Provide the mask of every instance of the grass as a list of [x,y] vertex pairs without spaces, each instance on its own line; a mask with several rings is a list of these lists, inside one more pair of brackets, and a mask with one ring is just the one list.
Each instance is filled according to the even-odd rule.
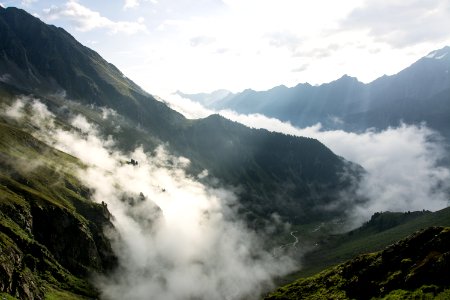
[[[13,125],[0,122],[0,249],[0,263],[21,273],[20,277],[21,283],[31,285],[32,282],[40,282],[39,287],[31,288],[32,293],[42,293],[42,287],[47,287],[45,294],[46,299],[82,299],[97,298],[98,294],[91,284],[85,280],[72,274],[56,260],[54,255],[48,250],[46,246],[36,241],[32,231],[35,221],[32,215],[33,209],[65,212],[69,218],[66,220],[75,220],[74,225],[86,235],[86,239],[92,239],[91,224],[92,220],[88,217],[96,217],[101,210],[97,205],[85,197],[89,193],[76,177],[76,170],[84,167],[76,158],[53,148],[35,138],[30,134]],[[7,299],[15,299],[10,296],[2,294]],[[23,294],[18,298],[24,298]]]
[[436,212],[424,214],[406,222],[380,232],[375,232],[368,228],[355,231],[339,235],[333,235],[327,239],[323,240],[321,245],[306,255],[302,264],[302,269],[283,278],[278,282],[283,283],[289,282],[297,278],[310,276],[319,272],[331,266],[336,265],[354,257],[359,254],[379,251],[401,239],[419,230],[432,226],[450,226],[450,207]]
[[12,296],[6,293],[4,293],[0,292],[0,299],[3,300],[19,300],[19,299]]
[[65,290],[62,290],[50,285],[46,286],[45,300],[74,300],[93,299],[91,298],[90,298],[75,294]]
[[336,266],[328,268],[320,273],[304,278],[300,278],[280,288],[268,295],[266,299],[281,299],[285,300],[292,299],[421,299],[449,299],[450,291],[449,287],[450,281],[448,276],[450,227],[432,227],[420,231],[399,242],[383,251],[367,254],[363,254]]
[[392,291],[387,295],[380,299],[387,300],[414,300],[418,299],[423,300],[446,300],[450,299],[450,289],[446,289],[440,292],[432,292],[440,289],[435,286],[429,286],[425,285],[413,291],[401,290],[402,289]]

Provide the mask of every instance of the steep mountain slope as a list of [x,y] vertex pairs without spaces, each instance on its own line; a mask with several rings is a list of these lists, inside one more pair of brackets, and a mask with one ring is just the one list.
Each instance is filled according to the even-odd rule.
[[14,8],[0,8],[0,70],[2,81],[26,92],[44,96],[56,96],[60,95],[84,104],[109,107],[118,111],[138,124],[151,128],[153,133],[163,135],[166,124],[183,122],[182,116],[156,100],[123,75],[117,68],[103,59],[95,52],[77,42],[72,36],[63,29],[46,24],[22,10]]
[[72,171],[82,165],[77,159],[48,146],[12,124],[6,124],[3,117],[0,123],[0,277],[0,290],[21,299],[42,299],[56,295],[60,297],[78,296],[97,297],[97,291],[86,279],[88,274],[104,272],[114,267],[116,260],[109,241],[104,233],[104,229],[112,226],[107,208],[90,200],[88,189],[82,185]]
[[[13,8],[0,8],[0,62],[1,86],[6,94],[33,94],[40,97],[54,113],[63,119],[76,112],[85,115],[89,121],[97,123],[105,135],[113,134],[119,147],[129,150],[141,144],[148,151],[165,142],[173,153],[187,157],[191,160],[191,172],[195,175],[206,169],[225,185],[240,186],[243,210],[249,216],[265,217],[275,211],[294,222],[308,222],[310,218],[328,218],[333,214],[337,216],[345,213],[345,206],[333,211],[321,209],[331,202],[338,200],[338,192],[352,187],[349,178],[343,179],[341,174],[352,174],[356,176],[361,172],[360,168],[335,155],[319,142],[311,139],[290,137],[261,130],[250,129],[216,116],[196,121],[188,120],[143,91],[95,52],[81,45],[63,29],[50,26],[21,10]],[[117,111],[116,122],[107,124],[101,119],[95,117],[91,110],[107,107]]]
[[[364,130],[371,127],[382,129],[391,126],[397,126],[400,122],[415,123],[423,121],[449,138],[450,92],[450,47],[446,47],[432,52],[397,74],[390,76],[384,76],[368,84],[363,84],[355,78],[345,76],[335,81],[317,86],[312,86],[306,83],[290,88],[283,86],[276,87],[267,91],[260,91],[246,90],[240,93],[223,97],[211,103],[209,107],[220,109],[228,108],[244,114],[259,113],[285,121],[289,121],[295,125],[303,127],[312,125],[320,122],[327,128],[343,128],[351,130]],[[194,100],[200,95],[183,95]]]
[[450,295],[450,278],[447,271],[450,266],[450,227],[430,227],[392,245],[380,252],[361,255],[338,266],[326,270],[314,276],[296,281],[277,290],[269,295],[264,299],[403,299],[447,299]]

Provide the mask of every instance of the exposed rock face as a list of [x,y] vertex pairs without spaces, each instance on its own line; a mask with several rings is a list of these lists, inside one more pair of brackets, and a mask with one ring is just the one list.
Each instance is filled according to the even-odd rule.
[[[35,263],[36,259],[29,255],[26,255],[13,244],[13,241],[6,239],[10,244],[6,246],[3,242],[0,248],[0,291],[13,295],[22,299],[43,299],[44,293],[38,286],[39,279],[30,271],[36,268]],[[3,233],[4,228],[0,228]],[[5,240],[6,237],[1,237]]]
[[[107,220],[100,220],[99,224],[92,223],[88,225],[84,223],[66,210],[56,207],[44,207],[32,206],[33,224],[33,235],[38,242],[46,246],[60,264],[76,275],[84,276],[93,271],[101,272],[110,266],[113,262],[113,258],[111,248],[104,238],[102,231],[102,223],[106,226],[111,226]],[[102,215],[97,217],[101,219]]]
[[[84,223],[72,213],[65,209],[57,206],[39,206],[32,203],[29,211],[23,209],[19,206],[17,210],[2,206],[2,221],[9,220],[0,224],[1,241],[0,246],[0,291],[13,295],[21,299],[43,299],[45,293],[39,283],[43,280],[53,280],[64,282],[66,276],[74,275],[84,277],[94,272],[101,273],[116,266],[116,258],[112,251],[111,246],[103,232],[104,226],[113,227],[108,219],[103,216],[103,208],[99,205],[93,205],[90,214],[97,214],[97,219]],[[3,225],[16,219],[20,227],[24,229],[23,233],[13,225],[9,227]],[[21,235],[28,230],[30,234]],[[45,271],[50,273],[45,275]],[[49,274],[53,278],[48,278]]]
[[322,272],[315,276],[299,280],[276,291],[265,299],[317,299],[321,298],[346,299],[369,299],[395,295],[407,296],[411,293],[433,297],[446,290],[445,293],[449,293],[450,283],[450,277],[447,272],[450,268],[450,227],[431,227],[415,234],[377,253],[361,255],[345,263]]
[[[47,296],[49,287],[75,294],[91,297],[97,297],[97,290],[85,280],[93,273],[102,273],[115,267],[117,262],[109,241],[105,234],[105,230],[114,230],[110,219],[111,215],[105,206],[91,201],[89,191],[74,175],[80,163],[75,158],[48,146],[24,131],[0,122],[0,292],[5,292],[20,299],[43,299]],[[32,162],[37,165],[30,168]]]

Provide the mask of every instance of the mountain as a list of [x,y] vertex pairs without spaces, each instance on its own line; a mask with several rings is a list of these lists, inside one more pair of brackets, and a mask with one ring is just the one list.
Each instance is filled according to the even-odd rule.
[[[86,118],[107,141],[111,135],[117,148],[125,153],[140,146],[153,155],[156,148],[163,144],[171,154],[188,158],[191,162],[187,170],[189,178],[217,187],[229,188],[237,194],[238,217],[254,230],[262,224],[275,223],[274,213],[295,226],[311,227],[324,221],[337,227],[335,220],[345,217],[352,205],[365,199],[356,199],[352,193],[364,171],[361,167],[337,156],[317,140],[252,129],[217,115],[197,120],[188,120],[140,88],[96,53],[80,44],[65,30],[44,23],[20,9],[0,7],[0,109],[11,108],[18,98],[38,99],[56,116],[54,121],[59,127],[75,130],[69,120],[77,114]],[[7,298],[30,299],[76,299],[99,298],[98,290],[92,285],[91,276],[104,274],[116,269],[118,261],[108,234],[115,233],[114,219],[105,203],[93,203],[93,192],[79,179],[73,169],[87,168],[78,158],[56,149],[32,133],[46,128],[30,121],[32,114],[19,121],[0,113],[0,296]],[[320,242],[320,249],[306,257],[312,261],[322,260],[326,266],[361,251],[357,246],[380,246],[421,224],[431,225],[424,218],[448,220],[448,214],[444,213],[380,214],[360,229],[342,236],[329,236]],[[300,92],[313,94],[322,107],[311,106],[305,116],[321,115],[327,108],[331,112],[348,110],[356,121],[365,107],[377,108],[366,96],[367,87],[353,78],[345,76],[320,88],[305,84],[295,87]],[[395,269],[400,255],[411,261],[404,262],[407,273],[413,274],[415,258],[428,267],[427,262],[447,263],[445,255],[428,256],[429,261],[419,255],[402,252],[376,269],[390,280],[386,284],[397,284],[404,274]],[[220,90],[213,98],[201,94],[198,99],[210,103],[236,96]],[[437,104],[446,96],[446,88],[437,93],[434,85],[429,92],[418,92],[421,96],[430,94]],[[429,229],[438,238],[429,243],[434,247],[447,236],[445,230]],[[335,286],[346,291],[356,283],[346,276]],[[271,91],[274,100],[278,94],[291,95],[292,90],[281,85]],[[446,58],[445,50],[431,54],[427,59],[440,60]],[[368,286],[372,289],[384,287],[377,276]],[[374,255],[362,260],[371,263],[362,270],[369,272],[373,256],[378,263],[379,256]],[[267,236],[267,240],[276,244],[278,231]],[[420,247],[424,255],[441,249]],[[345,276],[358,274],[358,268],[351,266]],[[331,103],[333,95],[347,104]],[[354,101],[353,95],[360,95],[365,102]],[[104,111],[111,112],[111,117],[103,118]],[[205,178],[199,178],[205,169],[209,175]],[[379,85],[388,90],[388,85],[380,81]],[[343,194],[349,198],[341,202]],[[412,243],[402,242],[410,247]],[[256,92],[245,91],[250,95]]]
[[[230,95],[209,105],[209,107],[216,109],[231,109],[244,114],[259,113],[285,121],[289,121],[296,126],[304,127],[313,125],[319,122],[323,124],[325,128],[340,128],[358,131],[373,127],[383,129],[389,126],[397,126],[400,122],[415,123],[426,122],[429,126],[450,137],[449,125],[450,107],[450,47],[446,47],[433,51],[407,68],[392,76],[383,76],[368,84],[361,83],[355,78],[345,75],[335,81],[317,86],[312,86],[307,83],[290,88],[279,86],[266,91],[260,91],[246,90],[240,93]],[[184,95],[194,100],[194,96]]]
[[[189,158],[192,163],[191,169],[194,174],[206,169],[226,185],[240,186],[242,203],[248,216],[267,216],[274,212],[297,222],[307,222],[312,218],[327,218],[344,214],[345,208],[334,211],[319,209],[336,200],[338,191],[351,187],[350,180],[341,177],[351,169],[355,176],[361,172],[361,168],[335,155],[321,143],[312,139],[292,137],[266,131],[251,129],[214,115],[201,120],[188,120],[142,90],[112,65],[101,58],[98,54],[82,45],[63,29],[47,25],[24,11],[16,8],[1,8],[0,13],[0,73],[3,79],[0,85],[12,94],[32,94],[40,97],[57,116],[67,117],[67,111],[62,111],[60,107],[67,107],[85,115],[89,121],[98,122],[106,136],[113,133],[122,149],[130,150],[141,144],[149,151],[166,142],[173,153]],[[120,133],[114,133],[115,124],[106,124],[101,120],[92,118],[91,107],[107,107],[113,109],[121,116]]]
[[0,8],[0,66],[2,82],[24,92],[46,97],[64,97],[86,105],[92,105],[109,107],[119,112],[134,122],[152,130],[154,136],[163,131],[166,123],[182,124],[183,117],[152,97],[126,77],[114,66],[106,61],[95,52],[79,43],[68,33],[64,29],[46,24],[22,10],[14,8]]
[[[74,129],[68,120],[75,115],[82,115],[95,126],[103,138],[114,137],[116,147],[125,152],[140,146],[150,153],[163,144],[172,154],[188,158],[191,162],[188,171],[192,178],[207,169],[210,176],[204,180],[216,186],[231,187],[237,194],[240,217],[255,229],[276,212],[284,220],[299,224],[344,217],[349,208],[344,205],[330,205],[340,200],[341,192],[350,195],[363,171],[361,167],[337,156],[317,140],[292,136],[249,128],[216,115],[198,120],[188,120],[140,88],[95,52],[79,43],[65,30],[46,24],[21,9],[0,7],[0,107],[3,111],[14,104],[18,98],[39,99],[54,115],[59,127]],[[28,299],[98,297],[98,292],[87,280],[88,274],[109,272],[117,262],[110,241],[104,232],[105,227],[114,232],[111,215],[104,204],[97,204],[92,201],[92,192],[73,174],[73,166],[83,168],[83,164],[77,158],[55,149],[30,133],[40,127],[29,121],[16,122],[4,114],[0,114],[0,207],[0,275],[0,291],[16,297]],[[103,118],[102,113],[105,109],[114,111],[111,118]],[[345,201],[346,205],[351,206],[353,201]]]
[[[389,212],[375,213],[371,219],[358,228],[341,234],[329,233],[327,226],[316,227],[312,232],[299,229],[296,234],[302,242],[302,251],[306,252],[302,260],[302,265],[301,269],[278,280],[278,284],[284,286],[273,293],[268,299],[311,299],[332,298],[345,299],[349,298],[365,299],[365,295],[351,296],[341,289],[349,278],[340,278],[342,265],[358,264],[360,257],[372,257],[377,252],[392,248],[400,240],[405,239],[419,231],[425,231],[429,228],[450,226],[450,208],[446,208],[435,212],[426,211],[404,212]],[[395,299],[410,299],[410,294],[422,293],[421,288],[417,289],[409,287],[396,298],[391,296]],[[392,290],[405,289],[401,282],[391,282],[388,288]],[[379,267],[387,271],[391,267],[392,261],[379,261]],[[429,250],[417,247],[416,254],[423,257]],[[328,285],[323,286],[319,283],[327,281],[322,274],[332,274]],[[423,273],[415,278],[423,281],[429,280],[428,274]],[[380,273],[381,278],[387,279],[396,270],[392,270],[387,273]],[[384,285],[384,281],[380,282],[375,278],[370,278],[371,282],[375,284]],[[441,289],[449,288],[448,284],[439,287],[434,293],[438,294]],[[408,256],[398,252],[398,259],[408,259]],[[434,279],[429,284],[436,284],[440,281]],[[372,295],[376,298],[380,297],[384,299],[385,295]],[[356,271],[347,275],[359,276]],[[373,268],[373,264],[368,264],[367,269]],[[430,294],[427,299],[435,299]],[[367,273],[377,272],[372,269]],[[357,270],[363,267],[356,265]],[[406,248],[411,246],[403,244]],[[444,295],[442,299],[446,299]]]
[[411,124],[425,122],[432,128],[440,132],[448,138],[450,133],[448,123],[450,112],[450,47],[447,46],[439,50],[433,51],[407,68],[394,75],[381,77],[367,85],[369,97],[368,107],[359,113],[351,114],[346,117],[349,123],[362,128],[372,127],[381,128],[398,125],[401,121]]
[[326,123],[334,124],[332,117],[339,117],[348,112],[358,112],[358,102],[354,99],[360,99],[363,93],[362,88],[363,84],[354,78],[348,76],[345,76],[333,82],[323,85],[319,88],[306,83],[298,85],[292,88],[288,88],[282,85],[263,92],[254,91],[249,89],[237,94],[235,94],[215,103],[213,108],[218,109],[231,109],[244,114],[259,113],[285,121],[290,121],[294,124],[300,126],[306,126],[316,124],[318,119],[325,119]]
[[450,295],[450,280],[447,273],[450,265],[450,227],[431,227],[420,231],[394,244],[379,252],[361,255],[340,265],[326,270],[314,276],[298,280],[275,291],[264,299],[412,299],[447,299]]

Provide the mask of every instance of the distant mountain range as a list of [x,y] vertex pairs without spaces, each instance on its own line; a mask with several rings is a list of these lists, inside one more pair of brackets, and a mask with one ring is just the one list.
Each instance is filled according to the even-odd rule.
[[398,126],[401,122],[416,124],[422,122],[426,122],[428,126],[440,132],[449,139],[450,135],[450,47],[446,47],[433,51],[407,68],[394,75],[381,77],[368,84],[363,83],[352,77],[345,75],[335,81],[317,86],[313,86],[307,83],[290,88],[283,86],[278,86],[266,91],[246,90],[240,93],[234,94],[221,91],[210,94],[186,94],[179,92],[181,96],[197,101],[210,108],[217,109],[230,109],[243,114],[259,113],[270,117],[274,117],[300,127],[310,126],[320,122],[327,129],[344,129],[352,131],[359,131],[371,128],[383,129],[389,126]]

